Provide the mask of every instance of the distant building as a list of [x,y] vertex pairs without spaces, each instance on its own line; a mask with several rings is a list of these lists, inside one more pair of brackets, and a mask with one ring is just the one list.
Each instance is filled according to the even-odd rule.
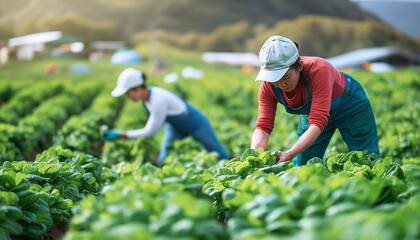
[[223,63],[231,65],[240,66],[249,65],[253,66],[258,67],[260,66],[259,57],[254,53],[246,53],[224,52],[204,52],[202,56],[202,58],[205,62],[214,63]]
[[92,50],[103,51],[115,51],[125,47],[126,45],[127,44],[123,41],[94,41],[90,43],[90,47]]
[[9,48],[2,46],[4,47],[0,46],[0,65],[3,65],[7,63],[8,61],[9,56],[8,49]]
[[8,40],[8,48],[9,52],[14,54],[18,60],[32,60],[38,55],[60,55],[67,52],[80,52],[84,50],[84,45],[81,40],[73,36],[63,35],[61,31],[53,31],[51,32],[44,32],[31,34],[18,37],[12,38]]
[[397,67],[420,66],[420,55],[401,49],[394,47],[375,47],[371,48],[367,48],[354,51],[326,59],[335,67],[339,69],[365,69],[370,70],[376,72],[381,72],[390,70]]
[[89,44],[90,53],[89,54],[89,60],[92,61],[97,61],[104,58],[106,54],[109,54],[114,53],[118,50],[123,48],[126,47],[126,43],[123,41],[94,41]]
[[63,34],[59,31],[53,31],[55,32],[50,32],[36,33],[14,38],[9,39],[8,43],[8,47],[10,52],[16,51],[16,58],[20,60],[30,60],[34,59],[36,53],[41,52],[45,50],[45,43],[59,39]]
[[202,54],[202,58],[205,62],[214,63],[222,63],[234,66],[239,66],[244,73],[253,73],[260,67],[259,56],[254,53],[247,52],[243,53],[229,52],[206,52]]

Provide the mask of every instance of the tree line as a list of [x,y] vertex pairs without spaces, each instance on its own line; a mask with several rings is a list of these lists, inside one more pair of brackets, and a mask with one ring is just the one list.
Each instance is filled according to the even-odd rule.
[[[225,24],[206,34],[194,32],[181,33],[165,30],[158,30],[154,33],[158,39],[175,46],[187,49],[193,49],[201,51],[227,51],[250,52],[257,53],[267,38],[273,35],[283,35],[300,43],[300,51],[302,55],[309,55],[325,57],[329,57],[346,52],[364,48],[380,46],[393,46],[397,47],[420,54],[420,39],[414,39],[391,27],[382,23],[372,20],[357,21],[353,20],[344,20],[339,18],[310,15],[305,15],[292,20],[284,20],[280,21],[272,27],[268,27],[263,24],[250,25],[247,21],[243,21],[231,24]],[[136,33],[132,39],[135,42],[147,41],[150,37],[150,30]]]
[[[387,25],[373,20],[346,20],[338,18],[313,15],[306,15],[290,20],[282,20],[271,26],[260,24],[251,25],[247,20],[229,24],[224,24],[207,33],[194,31],[186,32],[180,32],[162,29],[153,29],[153,35],[158,40],[180,48],[201,51],[217,51],[258,52],[264,41],[271,35],[283,35],[299,42],[301,47],[301,55],[312,55],[327,57],[362,48],[380,46],[396,46],[420,54],[420,40],[411,38]],[[44,18],[34,21],[28,21],[13,29],[8,28],[6,24],[0,22],[0,41],[16,36],[37,32],[61,30],[64,34],[80,38],[87,42],[95,40],[124,40],[133,46],[139,43],[150,40],[152,32],[150,30],[131,33],[126,33],[110,22],[99,22],[73,14],[66,14],[56,19]]]

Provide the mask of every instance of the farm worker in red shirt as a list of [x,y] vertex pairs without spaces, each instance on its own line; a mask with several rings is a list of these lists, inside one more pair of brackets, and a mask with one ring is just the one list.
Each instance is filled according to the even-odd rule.
[[288,113],[301,115],[297,133],[298,139],[291,149],[286,151],[278,151],[278,163],[293,160],[293,166],[305,165],[310,158],[317,157],[322,158],[331,139],[336,129],[338,129],[349,150],[364,150],[375,153],[379,156],[377,130],[373,112],[368,98],[361,85],[351,76],[334,68],[327,60],[317,57],[309,57],[299,56],[299,44],[287,38],[275,35],[269,38],[262,47],[259,54],[261,69],[255,81],[262,81],[259,90],[259,113],[254,132],[252,136],[251,148],[256,149],[261,147],[266,149],[270,135],[273,130],[276,111],[278,101],[283,105]]

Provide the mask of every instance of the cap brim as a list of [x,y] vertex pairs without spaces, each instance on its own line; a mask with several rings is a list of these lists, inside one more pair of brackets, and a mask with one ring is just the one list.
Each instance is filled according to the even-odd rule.
[[279,70],[269,71],[262,69],[259,72],[255,80],[256,81],[264,81],[273,83],[278,81],[283,77],[290,67],[287,68]]
[[111,93],[112,96],[114,97],[118,97],[126,93],[127,91],[127,89],[125,89],[119,86],[117,86]]

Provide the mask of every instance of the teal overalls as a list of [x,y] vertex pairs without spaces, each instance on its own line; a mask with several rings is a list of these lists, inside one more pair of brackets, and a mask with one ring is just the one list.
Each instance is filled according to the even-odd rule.
[[[178,96],[181,100],[185,102],[187,108],[186,112],[176,116],[166,116],[164,136],[161,145],[161,149],[156,163],[162,163],[169,153],[170,148],[175,140],[182,139],[189,135],[193,136],[194,139],[203,144],[203,145],[209,152],[216,151],[219,155],[219,159],[230,159],[231,157],[218,139],[207,117],[198,110]],[[149,112],[143,101],[143,107],[149,116]],[[152,87],[149,87],[149,97],[152,93]]]
[[[346,87],[345,92],[336,98],[331,100],[330,115],[328,119],[328,124],[321,134],[311,146],[293,159],[293,166],[305,165],[307,161],[314,157],[322,158],[335,131],[338,128],[342,137],[350,151],[355,150],[365,150],[369,152],[375,153],[379,156],[378,140],[377,131],[374,115],[368,98],[361,85],[350,75],[343,72],[346,79]],[[299,138],[309,127],[308,117],[310,112],[311,106],[312,95],[309,89],[309,84],[305,84],[305,90],[308,100],[304,105],[298,108],[293,108],[286,105],[283,95],[280,90],[272,84],[272,88],[280,103],[284,105],[287,112],[293,114],[300,114],[300,120],[297,134]]]

